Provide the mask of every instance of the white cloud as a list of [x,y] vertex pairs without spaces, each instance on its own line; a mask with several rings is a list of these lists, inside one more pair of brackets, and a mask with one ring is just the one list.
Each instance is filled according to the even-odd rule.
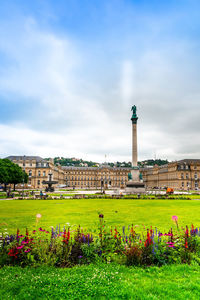
[[103,162],[105,153],[109,155],[109,160],[131,160],[131,106],[137,104],[139,118],[138,125],[139,159],[151,158],[156,151],[158,157],[176,159],[193,155],[200,156],[199,145],[198,141],[200,129],[198,114],[200,89],[199,84],[198,64],[191,56],[194,45],[185,41],[171,41],[163,46],[160,40],[158,44],[145,44],[145,47],[131,53],[132,49],[123,54],[119,54],[116,61],[103,54],[99,62],[95,54],[90,58],[90,49],[79,44],[67,35],[58,35],[47,29],[42,29],[37,21],[32,18],[22,18],[20,22],[16,20],[11,28],[8,23],[0,24],[0,50],[6,57],[8,62],[0,67],[0,95],[6,95],[12,107],[12,102],[16,101],[20,102],[20,98],[28,102],[34,102],[37,109],[33,113],[28,111],[28,118],[12,120],[8,125],[0,124],[1,133],[0,138],[2,157],[11,154],[35,154],[43,156],[76,156]]
[[127,60],[122,63],[122,67],[121,84],[121,96],[123,101],[126,106],[130,105],[131,100],[133,96],[134,88],[134,83],[135,85],[134,78],[135,80],[134,75],[133,62],[129,60]]

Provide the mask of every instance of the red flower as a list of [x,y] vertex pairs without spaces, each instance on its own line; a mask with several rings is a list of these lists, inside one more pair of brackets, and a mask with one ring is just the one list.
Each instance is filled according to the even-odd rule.
[[62,236],[63,238],[63,243],[68,244],[70,237],[70,232],[68,227],[68,231],[67,233],[65,228],[64,233]]
[[[151,234],[150,236],[149,229],[147,229],[147,238],[144,245],[146,247],[151,246],[149,245],[153,244],[153,241],[151,237],[153,236]],[[152,229],[150,232],[152,233]]]
[[131,235],[133,239],[135,235],[135,232],[133,228],[133,223],[131,229]]
[[185,237],[188,238],[189,237],[189,233],[188,226],[186,226]]
[[188,248],[188,243],[186,239],[185,242],[185,248]]
[[8,254],[10,257],[14,257],[17,258],[18,252],[16,248],[12,248],[12,250],[11,248]]

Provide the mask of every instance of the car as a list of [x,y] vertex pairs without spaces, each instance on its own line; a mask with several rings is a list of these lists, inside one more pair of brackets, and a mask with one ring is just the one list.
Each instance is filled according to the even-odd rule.
[[65,188],[67,186],[64,184],[60,184],[56,186],[59,188]]

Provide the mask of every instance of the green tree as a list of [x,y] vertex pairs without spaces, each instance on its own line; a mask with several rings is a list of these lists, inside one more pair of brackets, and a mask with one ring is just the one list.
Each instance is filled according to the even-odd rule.
[[9,170],[7,166],[7,160],[5,159],[0,159],[0,183],[3,184],[4,184],[4,188],[6,191],[6,187],[9,182]]
[[8,159],[0,159],[0,183],[4,184],[4,188],[6,192],[7,186],[9,184],[14,184],[14,191],[15,189],[15,185],[19,183],[26,182],[27,182],[28,178],[28,175],[16,164],[15,164]]

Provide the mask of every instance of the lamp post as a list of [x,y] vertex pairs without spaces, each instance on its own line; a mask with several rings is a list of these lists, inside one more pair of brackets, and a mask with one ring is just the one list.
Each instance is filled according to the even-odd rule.
[[104,182],[103,178],[101,178],[101,194],[103,192],[103,188]]
[[121,184],[122,188],[124,187],[124,183],[122,178]]

